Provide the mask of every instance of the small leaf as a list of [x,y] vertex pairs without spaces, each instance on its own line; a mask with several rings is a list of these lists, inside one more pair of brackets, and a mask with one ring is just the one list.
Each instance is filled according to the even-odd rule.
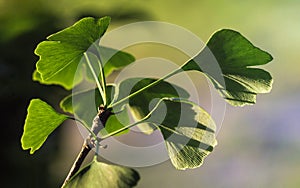
[[[72,94],[66,97],[61,101],[60,106],[64,111],[76,115],[74,116],[87,126],[91,128],[94,117],[98,114],[98,107],[103,103],[98,89],[92,89],[80,92]],[[123,110],[122,112],[110,116],[106,123],[105,128],[101,131],[104,135],[104,132],[108,133],[113,132],[120,129],[129,123],[129,117],[127,111]],[[109,103],[114,95],[114,85],[107,85],[107,93],[108,101]],[[119,135],[127,133],[129,129],[122,131]]]
[[[37,63],[37,72],[41,75],[34,77],[42,83],[49,84],[57,84],[61,85],[67,89],[70,89],[79,83],[83,78],[81,69],[84,67],[79,67],[80,62],[84,52],[97,40],[103,35],[108,27],[110,21],[110,17],[104,17],[99,19],[89,18],[84,18],[79,21],[72,26],[52,35],[48,37],[48,41],[44,41],[39,44],[34,52],[41,57]],[[78,75],[74,76],[77,70],[81,70]]]
[[50,106],[45,102],[39,99],[32,99],[28,107],[27,111],[28,111],[24,127],[24,131],[21,140],[23,150],[30,149],[30,154],[32,154],[41,147],[44,142],[45,142],[47,138],[61,123],[68,118],[67,116],[60,114],[59,114]]
[[[151,102],[157,102],[157,100],[166,97],[175,97],[188,98],[189,94],[183,89],[173,84],[169,83],[165,81],[161,81],[161,82],[145,90],[139,94],[135,96],[130,98],[129,101],[130,111],[132,112],[133,116],[136,120],[144,118],[150,111],[148,106],[151,105]],[[119,92],[118,99],[121,99],[156,81],[156,79],[146,78],[131,78],[125,80],[120,83],[119,88]],[[144,134],[152,134],[154,126],[148,123],[145,123],[137,125]]]
[[213,149],[217,143],[215,136],[216,127],[214,122],[207,112],[197,105],[189,101],[181,99],[166,99],[159,103],[156,109],[152,113],[150,118],[145,121],[151,122],[159,127],[165,140],[166,147],[171,161],[175,168],[180,170],[196,168],[202,165],[204,159]]
[[135,61],[135,57],[130,54],[122,51],[118,51],[118,50],[102,46],[100,46],[100,52],[102,61],[104,65],[104,72],[105,76],[109,76],[113,71],[116,71],[121,69],[126,66]]
[[74,187],[95,188],[130,188],[136,186],[140,178],[138,172],[130,168],[113,165],[111,165],[104,163],[98,162],[95,160],[88,165],[77,173],[70,181],[65,187],[68,188]]
[[[249,41],[239,33],[235,31],[227,29],[223,29],[215,33],[210,39],[207,45],[198,55],[183,66],[183,70],[187,71],[190,70],[197,70],[205,73],[212,82],[221,95],[225,98],[228,103],[235,106],[240,106],[252,104],[256,103],[256,95],[259,93],[267,93],[271,90],[273,81],[271,75],[262,69],[254,68],[252,66],[262,65],[266,64],[272,60],[272,56],[266,52],[256,47]],[[214,64],[213,58],[216,58],[218,65]],[[211,56],[211,52],[214,57]]]

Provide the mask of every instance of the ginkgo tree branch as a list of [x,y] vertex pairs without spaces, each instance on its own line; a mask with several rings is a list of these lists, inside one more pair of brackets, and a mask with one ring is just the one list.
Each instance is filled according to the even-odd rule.
[[[72,166],[62,186],[63,188],[70,180],[79,170],[84,160],[92,148],[94,148],[98,143],[97,137],[96,136],[100,130],[101,125],[104,127],[108,119],[112,114],[110,110],[111,109],[107,109],[103,106],[101,106],[99,107],[99,111],[98,113],[94,119],[93,124],[91,128],[92,133],[85,139],[80,152],[79,153]],[[95,138],[93,141],[92,138]]]
[[[163,101],[168,99],[170,98],[161,98],[149,113],[143,118],[138,121],[128,125],[120,129],[105,135],[99,138],[95,139],[94,144],[91,144],[91,142],[90,137],[86,138],[83,144],[82,148],[74,162],[70,171],[67,177],[64,182],[62,187],[64,187],[73,176],[77,173],[80,168],[81,165],[88,154],[92,148],[96,146],[96,153],[98,153],[98,148],[100,144],[101,141],[106,139],[119,133],[127,129],[146,121],[157,108],[161,103]],[[106,122],[110,115],[112,115],[112,113],[108,110],[110,109],[100,109],[99,113],[95,118],[94,123],[92,127],[92,131],[93,130],[91,134],[94,136],[98,134],[99,130],[94,127],[98,126],[95,120],[99,118],[101,124],[105,127]]]
[[[187,101],[189,95],[184,89],[176,90],[180,88],[163,80],[184,71],[197,71],[205,74],[222,97],[230,104],[234,106],[250,105],[256,103],[256,94],[271,92],[273,80],[271,74],[256,66],[268,64],[273,58],[269,53],[255,46],[238,32],[230,29],[222,29],[213,34],[204,48],[194,57],[173,71],[158,79],[145,78],[139,81],[128,96],[124,96],[123,89],[127,92],[128,86],[138,79],[134,78],[126,80],[115,87],[107,86],[105,78],[115,70],[119,70],[134,62],[135,58],[131,55],[118,50],[100,46],[96,42],[105,34],[110,22],[110,17],[105,17],[97,19],[90,17],[82,19],[73,25],[48,37],[37,46],[35,52],[40,58],[37,63],[33,79],[43,84],[57,84],[69,90],[75,87],[84,80],[83,73],[76,74],[79,69],[83,71],[80,65],[82,57],[90,70],[86,75],[90,79],[95,80],[99,93],[94,89],[73,94],[64,98],[60,105],[64,112],[74,114],[78,119],[57,112],[49,105],[40,99],[32,99],[28,107],[21,143],[24,150],[29,149],[31,155],[42,146],[49,135],[65,121],[70,118],[80,122],[90,133],[84,140],[82,147],[63,185],[67,187],[75,187],[88,184],[92,187],[130,187],[135,186],[139,178],[133,169],[100,163],[94,160],[91,165],[80,171],[80,167],[88,154],[94,147],[98,148],[101,141],[141,123],[151,123],[159,128],[164,138],[170,159],[174,167],[181,170],[199,167],[203,163],[203,159],[210,153],[217,143],[215,138],[216,126],[210,115],[200,107]],[[156,113],[160,119],[160,110],[165,106],[159,106],[163,101],[167,109],[167,114],[162,123],[157,122]],[[141,119],[133,123],[129,123],[130,115],[122,108],[128,104],[131,115],[138,115]],[[160,99],[149,113],[148,105],[152,100],[158,98]],[[211,52],[217,62],[214,66],[208,59],[207,52]],[[119,121],[115,115],[119,110],[125,112],[120,115],[126,123]],[[107,128],[108,133],[98,134],[103,127]],[[179,139],[167,139],[170,133]],[[97,51],[88,52],[92,44]],[[107,171],[114,172],[111,176],[105,176]],[[99,107],[98,114],[94,113],[95,107]],[[181,114],[187,122],[181,122]],[[109,93],[115,97],[111,101]],[[79,96],[81,100],[72,100]],[[184,140],[192,140],[185,143],[181,142]],[[215,72],[216,65],[220,71]],[[91,99],[94,103],[89,103]],[[117,106],[122,107],[112,109]],[[110,116],[110,120],[106,123]]]
[[87,142],[86,140],[85,140],[80,151],[73,164],[62,186],[62,188],[65,187],[70,180],[79,170],[84,160],[92,148],[90,146]]

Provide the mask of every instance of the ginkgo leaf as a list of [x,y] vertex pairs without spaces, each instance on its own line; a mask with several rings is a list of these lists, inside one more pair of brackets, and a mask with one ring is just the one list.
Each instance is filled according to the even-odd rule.
[[32,154],[41,147],[44,142],[45,142],[47,138],[61,123],[67,119],[68,119],[68,116],[61,114],[57,113],[52,107],[45,102],[39,99],[32,99],[28,107],[27,112],[27,116],[25,121],[24,130],[21,140],[23,150],[30,149],[30,154]]
[[84,67],[80,66],[80,62],[84,52],[97,40],[104,34],[108,27],[110,21],[110,17],[105,17],[98,19],[88,17],[80,20],[73,25],[63,30],[49,36],[47,41],[39,43],[35,51],[35,52],[40,58],[36,65],[38,73],[40,74],[41,80],[38,80],[43,83],[50,84],[57,84],[61,85],[67,89],[70,89],[81,81],[83,77],[81,71],[74,77],[77,70],[80,70]]
[[[94,119],[98,112],[98,108],[103,102],[98,89],[90,89],[90,90],[74,93],[66,97],[61,101],[60,106],[64,111],[76,115],[74,116],[78,119],[88,127],[91,127]],[[120,129],[129,124],[129,117],[127,111],[123,110],[122,112],[111,115],[106,122],[105,129],[101,131],[109,133]],[[109,103],[114,95],[114,85],[107,85],[107,93],[108,101]],[[130,130],[126,129],[119,134],[125,134]]]
[[101,59],[104,65],[104,72],[105,76],[109,76],[113,71],[116,71],[121,69],[126,66],[135,61],[135,57],[130,54],[123,51],[118,51],[118,50],[102,46],[100,46],[100,49]]
[[153,110],[153,112],[149,118],[144,121],[146,122],[150,122],[156,125],[161,131],[164,138],[167,150],[172,163],[176,169],[182,170],[195,168],[201,166],[205,157],[210,153],[217,144],[215,132],[216,132],[216,127],[214,122],[210,115],[203,109],[197,105],[187,100],[181,99],[162,99]]
[[93,50],[94,45],[98,46],[99,51],[103,65],[105,63],[104,69],[105,75],[108,76],[112,71],[117,70],[131,63],[135,60],[133,56],[127,53],[107,47],[99,47],[99,41],[100,39],[106,31],[110,22],[110,18],[108,17],[97,19],[91,17],[87,17],[80,20],[73,25],[61,31],[47,37],[48,40],[39,43],[35,51],[35,52],[40,58],[36,65],[36,71],[33,75],[33,79],[44,84],[57,84],[62,86],[67,89],[70,89],[82,81],[85,65],[83,57],[83,54],[88,51],[93,52],[98,55],[98,51]]
[[197,70],[205,73],[219,92],[226,100],[230,104],[236,106],[241,106],[256,103],[256,94],[270,92],[273,81],[271,75],[266,71],[252,66],[265,65],[272,60],[272,56],[268,53],[255,46],[238,32],[228,29],[224,29],[217,32],[211,37],[206,46],[199,54],[183,66],[183,70],[187,71],[190,70]]
[[[162,81],[157,84],[145,90],[139,94],[135,96],[130,98],[128,102],[129,104],[130,110],[136,120],[142,119],[150,112],[149,108],[152,102],[157,102],[157,100],[166,97],[175,97],[188,98],[189,94],[182,88],[180,87],[165,81]],[[119,93],[117,99],[121,99],[156,81],[158,79],[144,78],[132,78],[122,81],[119,85],[119,90],[118,88]],[[148,123],[144,123],[138,125],[141,131],[146,134],[152,134],[154,126]]]
[[136,186],[140,178],[138,172],[130,168],[107,164],[93,160],[91,163],[82,169],[66,184],[65,188],[73,188],[77,187],[92,188],[130,188]]

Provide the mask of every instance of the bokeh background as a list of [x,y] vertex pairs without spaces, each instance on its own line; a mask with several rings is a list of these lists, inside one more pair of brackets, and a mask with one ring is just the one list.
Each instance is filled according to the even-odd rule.
[[222,128],[217,136],[219,143],[215,150],[206,160],[202,167],[194,170],[176,171],[169,162],[150,167],[137,169],[141,175],[141,180],[137,187],[203,187],[222,188],[245,187],[254,188],[270,187],[279,188],[284,187],[295,188],[300,186],[300,87],[300,67],[299,62],[300,52],[300,2],[296,0],[268,0],[262,1],[220,0],[202,1],[190,0],[180,1],[166,0],[162,1],[156,0],[141,1],[135,0],[80,0],[0,0],[0,67],[1,141],[1,187],[33,188],[38,187],[59,187],[63,180],[80,147],[82,141],[77,129],[70,123],[66,123],[51,135],[43,147],[33,155],[21,149],[20,140],[26,113],[26,108],[31,98],[39,97],[56,107],[60,99],[69,93],[58,86],[44,86],[31,81],[31,75],[34,69],[37,58],[33,52],[37,44],[51,34],[70,25],[84,16],[94,16],[98,17],[108,15],[112,17],[112,28],[128,23],[147,20],[164,21],[179,25],[188,29],[206,41],[214,31],[223,28],[231,28],[239,31],[255,44],[273,55],[274,60],[263,68],[271,72],[275,80],[272,93],[258,96],[257,105],[240,108],[235,108],[228,106]]

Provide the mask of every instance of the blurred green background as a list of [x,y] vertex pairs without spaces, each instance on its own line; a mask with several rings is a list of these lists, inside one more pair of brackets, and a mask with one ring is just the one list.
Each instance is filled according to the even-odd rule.
[[249,1],[233,0],[229,1],[221,0],[202,1],[188,0],[183,1],[171,0],[150,0],[146,1],[130,0],[80,0],[0,0],[0,97],[2,126],[1,137],[1,169],[3,174],[1,178],[1,187],[59,187],[63,180],[80,147],[82,141],[77,129],[71,124],[66,124],[51,135],[44,146],[32,156],[28,151],[22,151],[20,143],[26,112],[26,108],[31,98],[38,97],[45,100],[57,108],[58,101],[68,93],[58,86],[43,86],[31,81],[31,75],[34,69],[37,58],[33,52],[37,44],[51,34],[73,23],[80,18],[86,16],[94,16],[98,17],[108,15],[112,17],[112,28],[128,23],[147,20],[164,21],[179,25],[191,31],[206,41],[214,31],[223,28],[231,28],[240,32],[256,45],[273,54],[274,60],[264,67],[273,74],[275,82],[271,93],[259,96],[256,105],[242,108],[228,107],[223,125],[218,135],[219,143],[215,150],[206,160],[202,167],[194,170],[176,171],[169,162],[146,168],[138,168],[142,178],[137,187],[210,187],[215,188],[250,187],[272,187],[279,188],[284,187],[295,188],[300,186],[300,122],[300,54],[300,10],[300,2],[296,0],[281,0]]

